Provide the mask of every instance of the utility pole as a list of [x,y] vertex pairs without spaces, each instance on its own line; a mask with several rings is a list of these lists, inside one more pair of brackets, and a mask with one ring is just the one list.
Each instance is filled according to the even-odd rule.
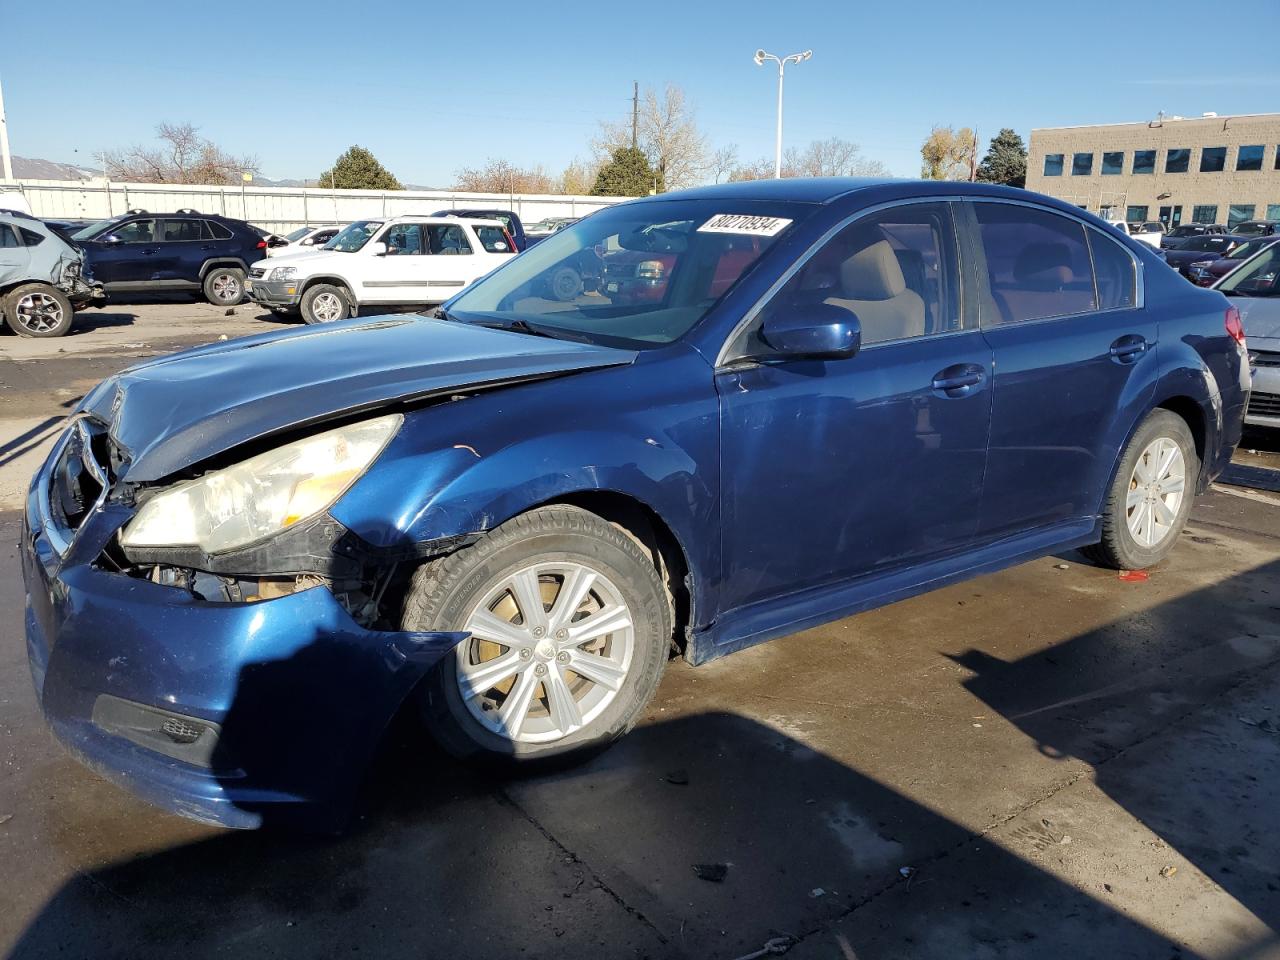
[[0,161],[2,165],[1,169],[4,179],[13,180],[12,162],[7,127],[7,121],[4,107],[2,87],[0,87]]
[[[633,81],[633,100],[632,133],[631,148],[634,150],[638,148],[638,81]],[[0,104],[0,116],[2,116],[2,104]]]

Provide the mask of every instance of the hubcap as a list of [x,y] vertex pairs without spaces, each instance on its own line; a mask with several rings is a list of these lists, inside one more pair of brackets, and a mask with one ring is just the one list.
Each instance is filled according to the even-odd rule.
[[1160,437],[1150,443],[1139,456],[1129,483],[1126,506],[1127,523],[1130,532],[1139,545],[1151,548],[1164,540],[1173,530],[1185,495],[1186,465],[1180,446],[1170,438]]
[[616,698],[628,674],[634,652],[635,636],[633,618],[620,592],[605,575],[575,562],[536,563],[500,580],[476,605],[462,628],[473,635],[456,649],[456,678],[466,709],[489,731],[512,741],[542,743],[558,740],[593,722]]
[[312,311],[316,319],[322,322],[331,322],[340,319],[343,310],[343,306],[338,296],[331,293],[322,293],[312,301]]
[[240,294],[240,284],[238,278],[229,274],[220,274],[214,278],[212,286],[215,296],[221,300],[233,300]]
[[32,292],[19,299],[16,306],[16,320],[19,325],[30,332],[39,333],[50,332],[59,326],[63,318],[63,310],[57,299],[45,293]]

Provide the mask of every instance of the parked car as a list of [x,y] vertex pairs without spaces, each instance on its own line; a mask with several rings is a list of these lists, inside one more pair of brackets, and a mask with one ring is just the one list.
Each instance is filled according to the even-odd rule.
[[1172,228],[1161,240],[1160,247],[1167,249],[1180,248],[1189,239],[1209,235],[1229,233],[1225,225],[1217,224],[1190,223],[1192,224],[1181,224]]
[[1215,289],[1225,295],[1240,313],[1248,344],[1249,362],[1252,369],[1252,385],[1244,422],[1253,426],[1280,429],[1280,242],[1273,242],[1262,247],[1216,284]]
[[1280,233],[1280,220],[1252,220],[1239,223],[1231,231],[1237,235],[1247,237],[1262,236],[1272,236]]
[[322,248],[282,254],[253,263],[245,282],[251,299],[278,312],[298,311],[307,323],[325,323],[345,319],[370,306],[435,306],[512,256],[510,237],[503,224],[495,220],[464,220],[448,217],[401,216],[384,220],[361,220],[348,225]]
[[510,237],[516,252],[524,250],[529,245],[525,228],[519,216],[512,211],[500,209],[460,209],[448,209],[435,212],[432,216],[476,219],[497,220],[503,225]]
[[1262,249],[1280,240],[1280,236],[1244,237],[1237,235],[1229,235],[1239,242],[1224,255],[1213,259],[1197,260],[1187,267],[1186,274],[1191,281],[1200,286],[1211,286],[1250,257]]
[[285,253],[292,253],[321,248],[336,236],[344,227],[344,225],[314,225],[301,227],[273,240],[268,240],[266,256],[275,256]]
[[1190,269],[1193,264],[1197,264],[1229,254],[1233,249],[1245,241],[1232,235],[1214,234],[1207,234],[1199,236],[1183,238],[1174,249],[1164,248],[1160,251],[1168,264],[1190,279]]
[[183,208],[173,213],[150,213],[142,209],[92,224],[72,235],[83,250],[95,277],[103,283],[108,294],[129,292],[191,291],[201,293],[207,301],[219,306],[233,306],[243,301],[245,274],[249,264],[263,257],[268,244],[252,226],[242,221]]
[[1165,225],[1159,221],[1147,221],[1128,224],[1128,232],[1133,239],[1153,247],[1159,248],[1165,235]]
[[575,217],[560,217],[556,218],[547,218],[526,227],[526,248],[537,243],[577,222],[582,218]]
[[[620,203],[514,257],[442,305],[437,316],[382,316],[222,343],[143,363],[106,380],[87,395],[33,482],[19,547],[27,589],[27,645],[37,693],[51,728],[98,772],[181,814],[235,826],[344,808],[391,717],[407,707],[454,754],[513,766],[591,754],[627,732],[655,692],[673,644],[693,663],[1001,567],[1079,546],[1102,565],[1142,570],[1173,550],[1195,496],[1223,470],[1239,438],[1249,374],[1238,312],[1222,294],[1183,283],[1152,252],[1064,201],[1000,186],[949,182],[801,179],[726,184]],[[549,274],[590,248],[631,250],[653,258],[656,233],[669,274],[661,300],[622,305],[594,296],[567,303],[545,294]],[[713,297],[729,262],[737,276]]]
[[61,232],[22,211],[0,210],[0,320],[20,336],[38,338],[62,336],[71,330],[75,310],[102,301],[105,292],[85,266],[83,252]]

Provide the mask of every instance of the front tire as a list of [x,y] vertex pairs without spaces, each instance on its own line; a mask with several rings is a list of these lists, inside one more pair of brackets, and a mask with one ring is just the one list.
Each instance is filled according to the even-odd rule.
[[65,335],[71,328],[74,315],[73,307],[64,293],[51,285],[39,283],[21,284],[5,295],[2,306],[5,320],[17,335],[28,338],[51,338]]
[[300,302],[300,310],[303,320],[309,324],[315,324],[335,322],[346,319],[352,315],[352,306],[347,292],[344,288],[330,284],[316,284],[305,291]]
[[245,298],[244,271],[235,267],[214,266],[206,274],[203,281],[203,293],[207,301],[215,306],[230,307],[240,304]]
[[464,630],[473,634],[431,671],[419,693],[419,704],[429,730],[447,751],[458,757],[519,764],[599,751],[629,731],[656,692],[670,646],[672,619],[665,589],[651,559],[633,538],[593,513],[569,505],[556,505],[532,511],[502,524],[472,546],[425,564],[415,573],[405,605],[404,629],[413,631]]
[[1190,429],[1182,418],[1168,410],[1156,409],[1143,420],[1126,447],[1103,508],[1101,542],[1082,550],[1091,560],[1112,568],[1138,570],[1154,566],[1167,557],[1186,523],[1200,470],[1200,462]]

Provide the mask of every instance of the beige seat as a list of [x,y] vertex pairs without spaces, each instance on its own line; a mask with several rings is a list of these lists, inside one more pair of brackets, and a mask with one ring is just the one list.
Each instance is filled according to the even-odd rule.
[[879,240],[863,248],[845,260],[840,269],[840,296],[828,297],[826,302],[851,310],[860,320],[863,344],[922,336],[926,331],[924,302],[916,292],[908,289],[899,261],[891,245],[886,240]]

